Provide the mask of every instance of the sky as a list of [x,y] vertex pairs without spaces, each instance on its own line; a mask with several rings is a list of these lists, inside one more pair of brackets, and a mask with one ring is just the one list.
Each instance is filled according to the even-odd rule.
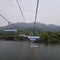
[[[36,6],[37,0],[18,0],[22,10],[25,18],[26,19],[25,22],[22,16],[20,11],[19,10],[16,0],[0,0],[0,14],[7,18],[11,23],[22,22],[28,23],[33,22],[34,22],[35,16]],[[46,24],[52,24],[59,25],[60,27],[60,0],[39,0],[39,5],[38,9],[37,22],[38,22]],[[0,26],[4,26],[8,24],[7,21],[5,21],[1,16],[0,19]]]

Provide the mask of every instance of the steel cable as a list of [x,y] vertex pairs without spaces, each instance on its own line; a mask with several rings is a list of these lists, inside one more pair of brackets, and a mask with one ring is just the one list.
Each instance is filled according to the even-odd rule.
[[39,0],[37,0],[37,4],[36,9],[35,17],[34,28],[33,33],[34,31],[34,35],[36,35],[36,24],[37,16],[38,10]]

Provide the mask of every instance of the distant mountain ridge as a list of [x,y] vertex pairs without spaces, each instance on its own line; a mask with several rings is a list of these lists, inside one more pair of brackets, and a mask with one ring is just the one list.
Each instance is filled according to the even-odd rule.
[[[15,23],[2,27],[0,27],[0,29],[3,29],[1,30],[9,28],[14,28],[20,30],[30,30],[28,29],[33,30],[34,26],[34,23],[26,23],[20,22],[22,23]],[[60,26],[55,25],[51,24],[47,25],[42,23],[37,22],[36,25],[36,31],[60,31]]]

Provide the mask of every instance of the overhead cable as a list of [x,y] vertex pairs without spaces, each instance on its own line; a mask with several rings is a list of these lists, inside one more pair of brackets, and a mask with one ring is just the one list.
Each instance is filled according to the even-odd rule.
[[37,0],[36,12],[35,15],[34,27],[34,36],[36,33],[36,24],[37,16],[38,10],[39,0]]
[[19,10],[21,13],[24,20],[25,22],[25,18],[21,8],[19,3],[18,0],[16,0],[17,4],[18,4]]
[[[11,25],[11,22],[3,16],[0,14],[0,16],[4,19],[6,20],[4,21],[7,21],[9,26],[10,23]],[[16,27],[13,23],[12,25],[15,27]]]

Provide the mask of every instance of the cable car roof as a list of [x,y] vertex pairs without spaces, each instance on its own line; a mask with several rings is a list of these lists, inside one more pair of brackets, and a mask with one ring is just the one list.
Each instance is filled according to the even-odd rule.
[[7,30],[2,30],[5,32],[17,32],[17,29],[5,29]]

